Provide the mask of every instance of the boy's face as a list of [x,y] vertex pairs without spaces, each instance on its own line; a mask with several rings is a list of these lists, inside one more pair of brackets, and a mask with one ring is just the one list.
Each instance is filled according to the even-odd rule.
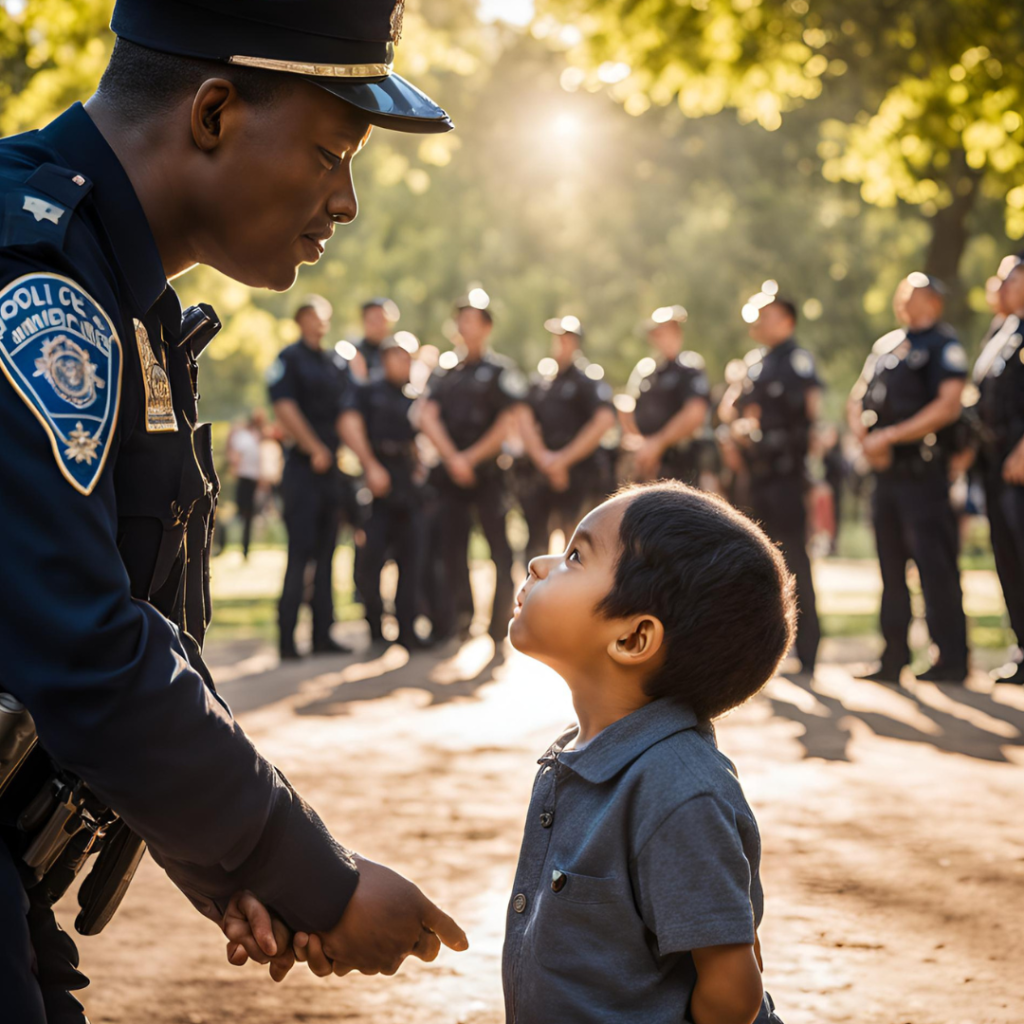
[[577,673],[604,658],[608,647],[620,635],[621,623],[601,616],[594,610],[612,589],[620,550],[619,531],[620,523],[631,496],[609,499],[588,514],[578,526],[564,553],[534,558],[530,564],[530,573],[518,592],[508,637],[517,650],[549,665],[557,671],[567,666]]

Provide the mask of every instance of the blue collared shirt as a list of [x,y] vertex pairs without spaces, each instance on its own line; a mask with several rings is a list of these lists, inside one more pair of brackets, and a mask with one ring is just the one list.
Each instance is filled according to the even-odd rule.
[[[557,1021],[578,1024],[678,1024],[685,1021],[696,977],[691,950],[716,945],[753,942],[763,905],[759,873],[760,843],[757,827],[730,761],[716,747],[712,731],[701,728],[689,708],[659,699],[611,725],[580,750],[564,749],[579,731],[573,726],[543,756],[533,791],[508,917],[503,963],[507,1024],[546,1024]],[[776,1021],[767,998],[757,1022]]]

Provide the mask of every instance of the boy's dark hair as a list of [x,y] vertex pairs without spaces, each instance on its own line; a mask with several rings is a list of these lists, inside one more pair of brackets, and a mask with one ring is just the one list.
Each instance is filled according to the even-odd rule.
[[758,526],[722,499],[674,481],[626,487],[619,494],[632,495],[619,527],[621,550],[611,591],[598,605],[598,614],[617,619],[647,612],[660,618],[665,630],[663,662],[645,683],[645,693],[653,699],[667,697],[686,703],[702,721],[709,721],[752,697],[771,677],[794,640],[796,609],[793,580],[780,553]]
[[254,106],[267,105],[275,100],[293,84],[286,73],[231,65],[156,51],[119,37],[115,42],[112,54],[97,91],[110,101],[127,124],[137,125],[170,112],[188,92],[196,90],[206,79],[217,77],[232,81],[244,101]]

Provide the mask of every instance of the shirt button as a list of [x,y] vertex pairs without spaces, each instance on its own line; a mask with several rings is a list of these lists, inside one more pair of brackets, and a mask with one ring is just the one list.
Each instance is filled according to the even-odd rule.
[[515,912],[520,914],[525,911],[527,904],[527,899],[525,895],[521,893],[517,893],[514,897],[512,905]]
[[564,872],[556,869],[552,873],[552,877],[551,888],[553,892],[558,893],[564,888],[567,881],[567,877]]
[[542,812],[539,817],[539,822],[542,828],[546,829],[551,827],[553,823],[554,817],[553,813],[549,812]]

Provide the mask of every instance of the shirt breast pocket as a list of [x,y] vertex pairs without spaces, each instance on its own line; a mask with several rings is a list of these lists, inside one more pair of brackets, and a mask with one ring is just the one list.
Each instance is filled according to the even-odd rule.
[[[598,989],[603,987],[601,980],[620,976],[624,960],[629,960],[645,949],[642,922],[635,907],[628,881],[615,877],[595,877],[557,869],[540,893],[529,936],[533,956],[542,967],[552,972],[588,977]],[[637,969],[650,968],[649,962]]]

